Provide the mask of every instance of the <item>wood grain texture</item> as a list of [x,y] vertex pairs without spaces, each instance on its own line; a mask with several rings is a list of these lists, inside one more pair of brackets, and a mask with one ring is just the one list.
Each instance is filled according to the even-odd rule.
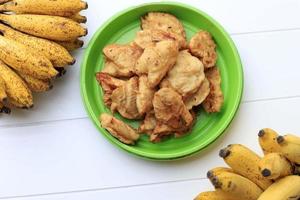
[[170,162],[156,162],[144,160],[133,156],[116,148],[112,145],[95,129],[93,124],[87,119],[73,120],[49,123],[33,126],[2,128],[0,136],[0,158],[1,162],[0,169],[0,197],[7,196],[35,194],[72,191],[96,188],[128,187],[133,185],[148,184],[170,181],[178,181],[199,178],[205,178],[207,171],[215,166],[225,166],[223,160],[218,157],[218,150],[231,143],[243,143],[261,154],[257,140],[257,132],[264,127],[272,127],[281,133],[290,132],[300,135],[298,120],[300,116],[300,98],[293,98],[283,100],[261,101],[242,104],[240,110],[232,124],[222,137],[206,149],[193,157],[178,161]]
[[[196,180],[205,177],[206,171],[215,166],[226,166],[218,156],[218,150],[231,143],[242,143],[261,153],[257,140],[257,132],[264,127],[271,127],[282,133],[290,132],[300,135],[300,129],[297,122],[300,117],[300,89],[299,68],[296,61],[300,50],[300,42],[299,38],[300,28],[300,0],[254,0],[250,1],[230,0],[226,1],[218,0],[204,0],[200,1],[186,0],[185,3],[192,5],[204,11],[220,22],[231,35],[240,53],[244,68],[245,76],[245,86],[243,103],[235,119],[224,135],[219,138],[216,142],[194,157],[179,161],[171,162],[158,162],[146,161],[128,154],[114,147],[98,132],[88,118],[81,101],[80,92],[80,66],[84,50],[75,51],[77,62],[74,66],[70,67],[66,76],[56,82],[55,87],[52,91],[35,97],[35,108],[30,111],[14,111],[11,116],[0,116],[0,199],[48,200],[111,199],[178,199],[191,199],[199,192],[212,188],[206,179]],[[88,0],[89,9],[83,12],[88,18],[87,26],[90,34],[84,39],[87,44],[93,34],[103,22],[115,13],[128,7],[142,3],[151,2],[151,0],[139,0],[123,1],[111,0],[105,3],[95,0]]]

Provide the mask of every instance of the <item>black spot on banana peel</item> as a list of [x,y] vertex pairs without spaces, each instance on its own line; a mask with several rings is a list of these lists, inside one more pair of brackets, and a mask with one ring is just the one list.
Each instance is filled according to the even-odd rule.
[[277,139],[276,139],[278,144],[280,144],[284,142],[284,140],[285,140],[283,136],[278,136]]
[[263,169],[261,172],[264,177],[269,177],[271,175],[271,171],[268,169]]
[[259,137],[263,137],[265,135],[265,131],[263,129],[259,131],[258,135]]
[[221,149],[219,152],[219,155],[220,157],[225,158],[230,155],[230,151],[226,148],[223,148],[225,149]]
[[208,171],[207,174],[207,178],[209,179],[213,178],[213,173],[210,171]]
[[222,186],[220,182],[219,182],[217,177],[212,177],[210,180],[213,185],[216,189],[218,188],[222,188],[220,187]]
[[11,109],[7,107],[3,106],[5,107],[2,107],[0,112],[2,113],[9,114],[11,113]]
[[58,68],[54,68],[58,71],[58,74],[56,78],[62,77],[62,76],[66,74],[67,70],[66,72],[66,69],[61,67],[62,68],[56,67]]

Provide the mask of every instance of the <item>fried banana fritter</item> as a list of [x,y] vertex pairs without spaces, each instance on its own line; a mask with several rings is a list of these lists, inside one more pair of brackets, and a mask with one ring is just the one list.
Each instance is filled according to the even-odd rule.
[[183,26],[181,22],[173,15],[167,13],[157,12],[151,12],[141,18],[141,26],[143,30],[156,29],[161,30],[167,32],[178,41],[180,49],[184,49],[187,45],[186,38],[186,34]]
[[177,40],[173,37],[167,32],[160,30],[153,29],[149,29],[147,30],[142,30],[138,32],[137,32],[136,36],[134,40],[134,44],[135,44],[138,46],[143,49],[150,47],[154,47],[156,43],[166,40],[170,40],[175,41]]
[[[199,88],[205,78],[204,69],[202,62],[196,57],[192,56],[187,50],[184,50],[179,52],[175,66],[170,70],[165,78],[161,84],[161,87],[168,87],[168,84],[169,85],[184,97],[185,97],[196,92]],[[167,82],[168,83],[163,83],[163,82]]]
[[102,113],[100,117],[100,122],[102,127],[108,130],[109,133],[118,139],[122,142],[126,144],[133,144],[138,140],[140,136],[137,132],[137,131],[125,123],[106,113]]
[[142,115],[151,110],[153,107],[152,103],[155,91],[154,89],[149,87],[148,85],[148,81],[147,76],[144,75],[139,77],[138,91],[136,101],[138,112]]
[[205,111],[209,113],[220,112],[222,106],[224,101],[224,98],[221,87],[221,76],[219,71],[217,67],[213,67],[213,68],[208,69],[205,73],[208,80],[210,84],[210,92],[206,99],[203,102],[203,107]]
[[154,94],[153,105],[155,113],[155,117],[160,121],[164,123],[173,128],[178,128],[179,124],[178,121],[179,123],[182,119],[186,126],[188,126],[191,122],[192,124],[193,119],[192,115],[186,107],[180,95],[172,89],[168,88],[163,88]]
[[193,94],[189,96],[184,99],[184,102],[186,106],[189,110],[193,108],[194,106],[198,106],[199,105],[206,99],[209,94],[210,90],[210,86],[209,81],[205,78],[198,90]]
[[123,80],[118,79],[113,77],[106,73],[101,72],[97,72],[99,73],[96,73],[96,78],[98,82],[102,87],[104,94],[103,99],[104,97],[104,104],[109,107],[110,107],[112,102],[111,100],[111,96],[114,90],[119,87],[125,84],[125,81]]
[[133,74],[132,69],[128,69],[128,68],[121,67],[114,63],[114,62],[107,59],[106,59],[104,67],[101,71],[110,75],[118,78],[121,77],[131,77],[135,74]]
[[201,60],[205,68],[209,68],[215,66],[217,60],[216,45],[209,32],[205,31],[200,31],[192,37],[189,44],[189,48],[192,54],[197,57]]
[[118,44],[111,44],[106,46],[103,50],[103,52],[107,59],[108,59],[118,66],[118,69],[124,71],[128,73],[132,73],[134,71],[134,67],[136,63],[136,62],[141,55],[143,50],[136,46],[125,44],[126,45]]
[[175,65],[178,53],[178,50],[175,41],[171,41],[167,40],[169,41],[163,41],[159,42],[153,47],[146,48],[141,56],[138,60],[136,64],[135,70],[136,74],[140,75],[147,74],[148,76],[148,83],[151,88],[153,88],[157,86],[169,70]]
[[111,95],[111,100],[112,102],[110,107],[112,112],[118,111],[122,116],[128,119],[138,119],[141,117],[139,111],[138,113],[137,104],[138,82],[138,77],[134,76],[130,80],[126,81],[124,85],[122,85],[114,90]]

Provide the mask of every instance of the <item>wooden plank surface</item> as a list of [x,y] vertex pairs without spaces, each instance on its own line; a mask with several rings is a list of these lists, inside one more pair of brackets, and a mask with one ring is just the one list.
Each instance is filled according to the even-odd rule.
[[105,188],[120,187],[143,184],[150,184],[169,181],[176,181],[200,178],[205,178],[207,170],[215,166],[223,166],[224,162],[218,155],[218,151],[223,147],[231,143],[243,143],[260,153],[257,138],[257,132],[264,127],[272,127],[280,132],[300,133],[298,123],[300,116],[300,98],[284,99],[243,103],[235,119],[225,134],[205,150],[191,158],[172,162],[156,162],[144,160],[130,155],[116,148],[97,132],[92,123],[87,119],[71,120],[41,124],[33,126],[2,128],[0,140],[0,158],[1,162],[0,169],[0,197],[19,195],[62,192],[95,188]]
[[[62,79],[57,81],[53,90],[45,94],[38,95],[34,109],[30,111],[14,111],[11,116],[1,116],[0,123],[0,199],[50,200],[71,199],[141,199],[192,199],[199,191],[212,189],[205,177],[206,171],[215,166],[224,165],[222,160],[218,156],[219,149],[230,143],[242,143],[260,152],[257,142],[257,133],[260,128],[271,127],[281,132],[290,132],[300,134],[298,123],[300,116],[300,81],[298,77],[299,71],[297,61],[300,44],[299,36],[300,32],[300,0],[254,0],[250,1],[230,0],[226,1],[218,0],[186,0],[185,3],[192,5],[206,12],[222,24],[231,35],[240,53],[244,68],[245,76],[245,87],[243,103],[235,119],[225,134],[206,150],[191,158],[174,162],[158,162],[146,161],[128,154],[114,147],[100,135],[87,117],[80,96],[80,65],[84,51],[83,49],[76,52],[77,63],[69,69],[67,75]],[[84,12],[88,18],[89,35],[84,39],[87,44],[92,35],[102,23],[115,13],[129,6],[150,2],[149,0],[139,0],[123,1],[111,0],[107,2],[93,0],[89,0],[89,9]]]

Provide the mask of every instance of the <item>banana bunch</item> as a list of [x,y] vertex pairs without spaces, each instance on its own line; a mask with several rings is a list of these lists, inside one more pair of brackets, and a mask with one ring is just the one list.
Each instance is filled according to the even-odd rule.
[[300,137],[290,134],[282,136],[272,129],[266,128],[259,131],[258,135],[259,143],[264,155],[263,158],[248,148],[240,144],[231,144],[219,151],[219,155],[229,167],[217,167],[208,171],[207,173],[207,177],[211,182],[215,189],[215,191],[202,192],[193,200],[280,200],[300,200]]
[[28,109],[33,107],[33,92],[45,92],[53,88],[53,81],[66,73],[66,67],[75,63],[74,57],[70,54],[72,51],[82,47],[84,42],[78,38],[87,35],[87,29],[80,24],[87,21],[86,17],[81,15],[80,12],[88,7],[86,2],[79,0],[61,0],[57,1],[49,0],[0,0],[0,113],[10,113],[12,107]]

